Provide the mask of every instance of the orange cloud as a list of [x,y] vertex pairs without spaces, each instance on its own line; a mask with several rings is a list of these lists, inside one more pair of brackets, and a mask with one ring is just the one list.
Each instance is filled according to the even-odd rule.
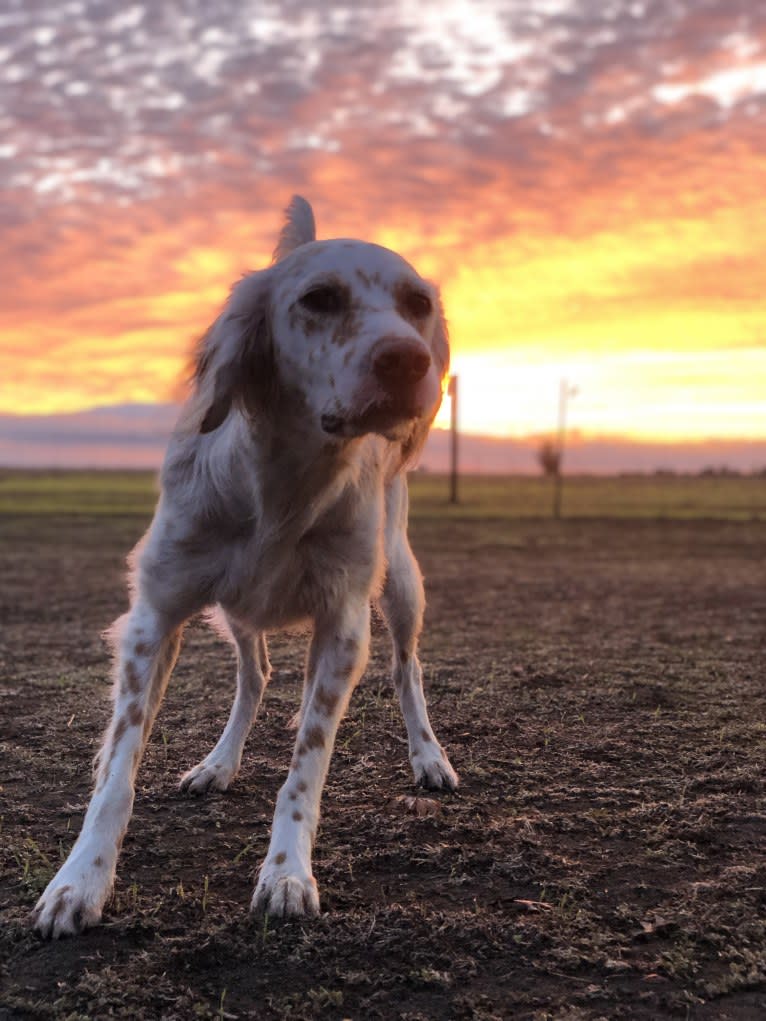
[[[498,1],[467,20],[459,4],[441,5],[438,19],[383,7],[375,24],[360,10],[338,8],[329,20],[309,2],[294,19],[248,20],[241,11],[185,40],[152,8],[139,6],[93,25],[68,22],[52,11],[50,26],[21,20],[19,40],[0,25],[0,77],[15,94],[0,140],[0,197],[3,201],[0,412],[55,413],[99,405],[162,401],[175,394],[191,346],[213,317],[239,274],[267,263],[290,192],[301,191],[314,202],[322,236],[363,236],[398,250],[443,288],[461,386],[463,428],[504,436],[543,432],[553,420],[559,379],[566,375],[581,387],[571,412],[584,435],[610,432],[646,437],[766,436],[763,275],[766,252],[766,157],[761,138],[764,97],[757,71],[766,35],[766,13],[721,2],[676,4],[674,20],[619,0],[609,14],[583,7],[576,17],[532,1],[511,11]],[[754,69],[730,95],[715,76],[734,68]],[[81,61],[83,39],[91,52],[114,51],[110,60]]]

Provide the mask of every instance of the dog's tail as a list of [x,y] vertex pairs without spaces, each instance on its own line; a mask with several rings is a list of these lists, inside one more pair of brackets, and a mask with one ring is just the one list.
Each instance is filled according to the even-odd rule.
[[312,208],[308,201],[301,196],[294,194],[285,212],[286,220],[279,237],[278,242],[272,257],[272,264],[277,263],[297,248],[306,243],[316,240],[316,229],[314,216]]

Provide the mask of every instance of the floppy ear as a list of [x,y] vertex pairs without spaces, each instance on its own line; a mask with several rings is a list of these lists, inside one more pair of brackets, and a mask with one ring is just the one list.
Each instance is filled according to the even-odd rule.
[[450,352],[447,326],[440,294],[437,289],[437,318],[434,328],[431,344],[432,353],[439,371],[440,378],[444,378],[449,369],[450,359]]
[[311,205],[301,196],[294,194],[285,212],[286,219],[272,257],[272,265],[278,262],[294,250],[302,245],[316,240],[316,231],[314,215]]
[[204,434],[214,431],[225,421],[233,405],[237,405],[252,416],[267,401],[275,380],[268,303],[268,270],[246,277],[236,285],[222,313],[203,337],[199,347],[193,379],[194,390],[183,412],[184,423],[188,429]]
[[[438,289],[434,288],[436,292],[437,306],[437,316],[431,340],[431,351],[442,385],[442,394],[445,378],[449,370],[450,356],[447,325]],[[416,461],[424,446],[432,423],[441,404],[442,396],[441,394],[430,416],[427,420],[419,420],[401,447],[402,455],[401,466],[406,467]]]

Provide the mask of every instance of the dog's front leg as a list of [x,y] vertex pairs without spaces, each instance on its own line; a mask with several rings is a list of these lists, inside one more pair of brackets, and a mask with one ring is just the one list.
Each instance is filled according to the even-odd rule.
[[309,660],[314,677],[307,678],[306,697],[292,761],[287,779],[278,794],[269,849],[262,866],[252,903],[252,910],[278,916],[316,915],[320,909],[317,886],[312,873],[311,855],[318,822],[320,801],[338,726],[347,706],[350,696],[366,665],[369,649],[370,619],[369,604],[366,600],[351,607],[346,606],[342,614],[316,623]]
[[117,859],[133,806],[135,777],[141,755],[180,647],[181,629],[177,624],[171,627],[144,603],[139,602],[115,628],[118,642],[113,715],[99,754],[95,788],[79,836],[66,861],[41,896],[33,913],[33,925],[44,937],[56,937],[76,933],[99,922],[104,904],[112,889]]

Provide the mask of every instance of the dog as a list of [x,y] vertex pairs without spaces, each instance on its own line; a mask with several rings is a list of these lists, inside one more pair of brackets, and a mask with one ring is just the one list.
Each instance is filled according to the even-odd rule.
[[113,886],[118,855],[133,808],[135,775],[177,655],[186,620],[203,611],[218,613],[237,653],[237,690],[230,717],[214,749],[181,778],[181,788],[193,794],[226,790],[239,768],[244,745],[270,675],[265,633],[304,621],[312,627],[294,752],[286,780],[278,793],[269,848],[259,872],[251,909],[277,917],[317,915],[320,901],[311,861],[321,796],[337,728],[368,659],[371,600],[379,604],[393,640],[393,676],[408,734],[409,754],[416,781],[430,788],[456,789],[459,780],[429,723],[417,650],[424,608],[423,581],[407,537],[408,500],[406,469],[419,452],[439,406],[450,359],[447,331],[438,291],[392,250],[358,240],[316,240],[313,210],[305,199],[294,195],[270,267],[243,277],[233,288],[223,311],[200,342],[190,391],[168,446],[160,478],[160,495],[153,521],[130,558],[131,605],[108,633],[114,653],[113,714],[96,759],[94,791],[75,845],[33,910],[33,925],[43,936],[57,938],[97,924]]

